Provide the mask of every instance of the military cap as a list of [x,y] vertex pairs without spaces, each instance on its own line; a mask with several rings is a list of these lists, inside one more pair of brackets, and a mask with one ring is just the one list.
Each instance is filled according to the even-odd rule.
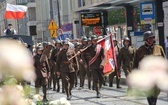
[[82,41],[87,41],[87,37],[84,36],[82,39]]
[[65,44],[69,45],[69,42],[67,41],[63,41],[63,44]]
[[149,38],[154,37],[155,37],[153,33],[150,31],[146,31],[143,35],[143,39],[144,41]]
[[43,46],[47,46],[48,44],[48,42],[43,42]]
[[56,44],[61,44],[61,42],[62,41],[58,40],[57,39]]
[[98,39],[103,39],[103,36],[99,36]]
[[91,41],[91,37],[90,37],[86,39],[89,41]]
[[48,41],[47,46],[52,46],[51,42],[49,42]]
[[39,50],[43,50],[43,46],[38,46],[36,47],[37,51]]
[[91,40],[97,40],[98,39],[96,35],[92,35],[91,38]]
[[130,41],[130,38],[126,36],[124,39],[124,41]]

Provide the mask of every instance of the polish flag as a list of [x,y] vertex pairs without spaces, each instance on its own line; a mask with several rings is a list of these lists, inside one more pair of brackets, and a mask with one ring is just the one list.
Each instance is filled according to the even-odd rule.
[[9,4],[7,3],[6,11],[5,14],[5,18],[8,19],[21,19],[25,17],[25,13],[27,12],[27,7],[25,6],[19,5],[15,5]]
[[105,57],[105,63],[103,73],[104,71],[104,75],[107,75],[113,72],[114,72],[116,64],[116,59],[114,55],[115,55],[114,47],[112,39],[112,36],[110,35],[98,41],[98,44],[102,46],[104,49],[104,51],[105,55],[104,53]]

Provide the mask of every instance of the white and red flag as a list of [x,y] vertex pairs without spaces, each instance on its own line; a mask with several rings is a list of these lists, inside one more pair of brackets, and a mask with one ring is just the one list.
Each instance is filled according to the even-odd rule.
[[115,54],[114,47],[112,39],[112,36],[110,35],[98,41],[98,45],[99,43],[104,49],[104,51],[105,55],[104,53],[105,57],[105,63],[103,73],[104,71],[104,75],[110,74],[110,73],[114,72],[115,68],[117,65],[116,57]]
[[24,18],[27,11],[27,7],[22,5],[17,5],[9,4],[7,3],[5,14],[5,18],[8,19],[20,19]]

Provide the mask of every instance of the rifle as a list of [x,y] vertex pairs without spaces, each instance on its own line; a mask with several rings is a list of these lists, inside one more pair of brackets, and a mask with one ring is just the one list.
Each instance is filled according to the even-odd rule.
[[77,52],[77,53],[67,60],[71,61],[69,60],[71,60],[86,50],[91,46],[91,44],[86,47]]

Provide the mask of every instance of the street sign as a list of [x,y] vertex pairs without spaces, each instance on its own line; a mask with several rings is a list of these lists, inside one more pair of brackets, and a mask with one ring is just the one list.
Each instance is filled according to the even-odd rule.
[[48,29],[49,30],[57,30],[58,28],[58,27],[54,20],[52,19],[49,24]]
[[50,37],[52,38],[56,38],[57,35],[56,30],[50,30]]
[[97,35],[102,35],[102,30],[101,26],[95,26],[93,29],[94,34]]
[[154,2],[142,2],[144,3],[140,3],[140,16],[141,24],[154,24],[155,22],[155,13]]
[[81,15],[81,20],[82,26],[102,26],[102,21],[101,16],[102,18],[101,13],[84,13],[82,14]]
[[63,34],[63,30],[62,29],[58,29],[57,31],[58,35],[62,35]]

